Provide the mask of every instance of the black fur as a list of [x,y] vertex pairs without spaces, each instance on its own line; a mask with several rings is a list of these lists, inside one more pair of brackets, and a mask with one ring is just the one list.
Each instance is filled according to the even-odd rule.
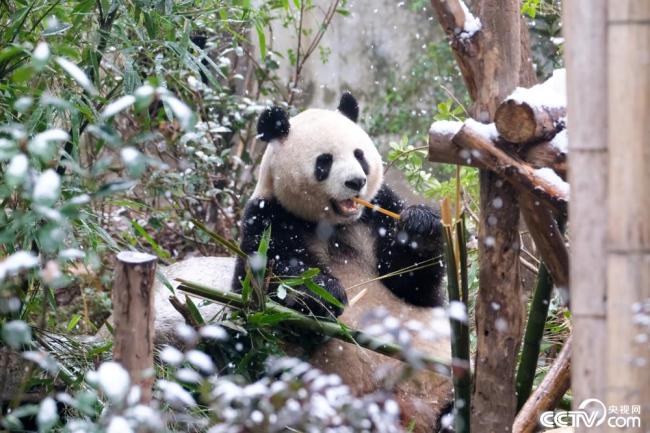
[[268,142],[274,139],[286,137],[288,135],[290,127],[289,119],[287,113],[282,108],[275,106],[267,108],[261,115],[258,121],[257,128],[258,135],[262,141]]
[[383,208],[401,214],[399,222],[390,217],[369,209],[365,210],[363,219],[372,226],[377,234],[376,250],[378,275],[385,275],[424,262],[427,266],[421,269],[403,272],[381,280],[396,296],[413,305],[430,307],[443,305],[443,299],[440,288],[444,273],[442,228],[439,216],[429,207],[422,205],[410,206],[404,209],[404,203],[391,189],[384,185],[372,202]]
[[330,173],[333,161],[333,154],[325,153],[318,156],[316,160],[315,169],[315,177],[317,181],[323,181],[327,179]]
[[354,97],[350,92],[347,91],[342,94],[337,110],[351,120],[356,123],[358,119],[359,113],[359,107],[358,103]]
[[[242,223],[242,230],[241,249],[249,255],[257,250],[263,232],[270,224],[271,228],[271,239],[268,252],[268,257],[272,262],[272,270],[275,275],[284,277],[297,276],[310,268],[320,268],[320,273],[313,280],[344,304],[348,304],[345,291],[337,279],[333,277],[327,268],[317,260],[315,256],[307,250],[307,239],[315,234],[316,225],[299,218],[286,211],[276,199],[256,199],[249,202],[246,207]],[[330,304],[318,296],[314,295],[308,288],[300,286],[295,288],[304,296],[296,296],[290,293],[284,301],[276,299],[291,308],[320,317],[337,316],[342,313],[342,309]],[[241,285],[240,280],[245,277],[245,261],[238,257],[233,285],[233,291],[241,291]],[[277,289],[277,283],[271,283],[269,289],[271,293],[275,293]]]
[[354,154],[355,158],[357,159],[361,166],[363,171],[367,176],[369,173],[369,166],[364,154],[362,150],[360,149],[355,149]]
[[[382,281],[396,296],[413,305],[430,307],[442,305],[443,300],[440,291],[444,268],[442,257],[442,236],[440,219],[431,208],[421,205],[404,208],[404,204],[387,186],[383,186],[372,202],[386,209],[401,213],[400,222],[373,210],[366,209],[358,223],[370,225],[376,234],[377,274],[382,275],[427,261],[429,265],[425,268],[401,273]],[[268,256],[272,263],[272,271],[278,276],[296,276],[311,267],[321,268],[321,273],[313,280],[343,303],[347,303],[345,291],[338,280],[330,272],[307,248],[307,239],[327,236],[331,255],[351,255],[355,253],[355,247],[346,243],[346,225],[325,228],[304,220],[290,213],[275,199],[255,199],[248,203],[242,223],[241,249],[249,255],[257,250],[263,231],[271,224],[271,239]],[[281,301],[289,307],[319,316],[340,315],[343,311],[314,295],[305,287],[297,287],[304,297],[289,297]],[[232,290],[241,291],[241,280],[245,275],[245,260],[238,258]],[[270,289],[273,294],[278,285],[272,283]],[[435,258],[431,267],[431,258]]]

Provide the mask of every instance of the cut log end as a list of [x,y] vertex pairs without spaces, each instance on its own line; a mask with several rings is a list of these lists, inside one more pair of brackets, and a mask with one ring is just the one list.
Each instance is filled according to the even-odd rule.
[[495,117],[495,125],[501,136],[507,141],[514,143],[525,143],[534,138],[537,126],[534,112],[532,108],[526,104],[519,103],[513,100],[507,100],[498,107]]
[[153,262],[157,260],[157,257],[146,253],[133,251],[123,251],[117,254],[117,260],[123,263],[128,264],[144,264]]
[[523,144],[531,143],[543,140],[550,140],[560,131],[565,127],[563,118],[566,116],[566,108],[561,106],[554,107],[540,106],[507,98],[498,108],[495,115],[495,124],[500,136],[507,141],[512,143]]

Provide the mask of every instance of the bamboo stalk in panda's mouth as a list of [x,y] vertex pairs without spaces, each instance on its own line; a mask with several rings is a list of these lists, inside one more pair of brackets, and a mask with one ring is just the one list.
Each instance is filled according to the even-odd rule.
[[400,215],[394,212],[385,209],[371,203],[362,199],[354,197],[350,199],[356,202],[373,210],[375,210],[386,215],[398,220],[400,219]]

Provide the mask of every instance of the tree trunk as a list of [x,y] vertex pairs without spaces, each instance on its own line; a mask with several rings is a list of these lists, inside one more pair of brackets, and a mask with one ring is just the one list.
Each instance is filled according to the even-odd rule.
[[151,389],[155,377],[153,369],[154,331],[154,294],[152,290],[155,277],[156,257],[147,254],[135,252],[122,252],[117,255],[114,287],[112,291],[114,333],[113,354],[113,359],[118,362],[129,372],[132,383],[140,385],[142,393],[142,402],[148,402],[151,398]]
[[[610,0],[608,23],[608,62],[609,122],[617,128],[609,128],[608,141],[609,160],[607,270],[608,324],[607,355],[608,405],[641,405],[641,427],[619,429],[626,432],[645,432],[650,426],[650,347],[647,339],[650,327],[642,321],[650,315],[650,190],[650,130],[648,122],[650,118],[650,3],[646,0]],[[646,335],[645,339],[639,339],[638,335]]]
[[[608,129],[607,108],[607,0],[573,0],[563,2],[563,31],[566,39],[565,58],[567,69],[567,90],[569,127],[567,131],[569,139],[569,180],[572,190],[571,205],[569,209],[571,251],[570,255],[571,267],[570,285],[572,317],[573,321],[572,382],[574,409],[585,399],[594,398],[606,401],[606,382],[607,374],[604,355],[607,351],[606,320],[606,274],[607,176],[607,133]],[[598,433],[608,431],[607,426],[587,428],[583,426],[576,429],[582,433]],[[623,196],[630,198],[630,194],[617,191]],[[618,107],[622,112],[631,113]]]
[[[477,336],[478,340],[472,401],[471,430],[477,432],[495,432],[502,433],[511,431],[516,409],[515,386],[515,369],[522,330],[523,307],[521,301],[519,270],[519,208],[514,189],[492,172],[482,170],[480,174],[480,194],[481,212],[479,230],[480,289],[476,303]],[[476,120],[486,123],[492,120],[498,105],[520,83],[522,57],[521,21],[519,0],[483,0],[475,3],[482,29],[468,39],[459,37],[455,29],[463,29],[465,21],[464,14],[458,12],[460,5],[458,0],[432,0],[431,2],[440,23],[449,37],[470,95],[475,102],[470,112]]]

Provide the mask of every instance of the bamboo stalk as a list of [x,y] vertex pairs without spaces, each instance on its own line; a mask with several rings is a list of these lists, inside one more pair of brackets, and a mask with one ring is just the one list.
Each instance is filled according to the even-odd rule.
[[558,356],[541,383],[526,402],[517,415],[512,427],[512,433],[532,433],[537,431],[539,419],[541,413],[555,408],[561,402],[562,398],[570,386],[571,372],[571,362],[572,336],[569,336]]
[[[516,377],[517,407],[518,412],[524,406],[532,391],[545,325],[547,319],[551,296],[554,285],[554,278],[544,262],[540,262],[537,274],[537,282],[532,301],[522,347],[522,354]],[[563,236],[567,218],[559,217],[557,223],[559,234]]]
[[359,198],[353,197],[352,200],[368,208],[379,212],[398,220],[400,219],[400,215],[394,212],[387,210],[369,202]]
[[541,263],[538,270],[538,276],[522,346],[522,353],[516,379],[517,405],[517,411],[521,410],[531,394],[537,365],[539,357],[540,348],[549,307],[550,299],[553,287],[553,281],[545,265]]
[[[305,331],[313,332],[354,344],[376,352],[405,362],[414,361],[421,362],[424,367],[438,374],[449,377],[451,376],[451,367],[449,363],[435,357],[416,351],[405,353],[400,346],[382,341],[372,337],[361,331],[350,328],[340,322],[317,320],[271,301],[267,301],[265,305],[265,311],[284,315],[287,318],[283,321],[290,323],[292,327]],[[247,307],[240,294],[222,291],[183,279],[177,279],[181,284],[177,289],[202,298],[225,305],[229,307],[241,310]]]
[[[454,222],[451,217],[451,209],[449,200],[445,198],[441,203],[441,213],[443,221],[443,232],[445,240],[445,248],[447,267],[449,301],[462,302],[467,309],[468,291],[467,268],[467,256],[466,252],[464,219],[462,215]],[[469,368],[462,370],[452,370],[452,376],[454,387],[454,396],[456,412],[455,421],[455,432],[460,433],[470,433],[471,376]],[[469,366],[470,346],[468,324],[450,317],[452,360],[462,365]]]

